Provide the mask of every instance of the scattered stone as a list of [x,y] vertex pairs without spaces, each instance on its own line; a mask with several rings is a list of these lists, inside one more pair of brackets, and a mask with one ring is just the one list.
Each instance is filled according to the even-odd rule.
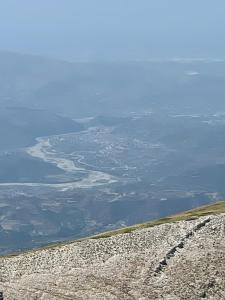
[[184,299],[194,300],[199,299],[221,300],[225,298],[225,244],[225,235],[220,235],[224,230],[225,214],[206,217],[201,217],[197,219],[164,224],[150,228],[135,231],[131,233],[121,234],[107,238],[95,239],[89,239],[60,246],[20,254],[16,256],[0,258],[0,290],[4,292],[4,300],[56,300],[60,299],[103,300],[114,300],[121,299],[126,300],[171,299],[175,300]]

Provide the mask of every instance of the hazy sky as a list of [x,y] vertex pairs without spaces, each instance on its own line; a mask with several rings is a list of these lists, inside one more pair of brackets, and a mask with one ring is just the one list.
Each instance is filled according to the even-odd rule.
[[69,60],[122,59],[141,59],[183,57],[198,57],[225,58],[225,0],[219,0],[87,0],[1,0],[0,5],[0,50],[11,50],[21,52],[61,58]]

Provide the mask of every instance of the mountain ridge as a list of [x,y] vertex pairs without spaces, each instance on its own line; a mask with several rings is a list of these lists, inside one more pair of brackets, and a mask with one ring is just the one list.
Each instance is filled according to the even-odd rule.
[[0,257],[0,289],[4,294],[4,299],[43,299],[47,300],[66,299],[146,299],[224,299],[225,276],[225,254],[223,250],[225,245],[225,201],[213,204],[166,219],[159,225],[132,231],[126,234],[122,233],[102,238],[91,238],[55,247],[51,247],[9,257]]
[[131,233],[135,231],[161,225],[164,224],[197,219],[197,218],[210,215],[214,215],[224,213],[225,215],[225,200],[221,200],[214,203],[209,204],[200,206],[196,208],[189,210],[182,211],[165,217],[149,221],[142,223],[124,227],[113,230],[108,231],[85,237],[80,239],[76,239],[68,240],[57,243],[51,243],[47,245],[23,251],[20,251],[4,255],[0,255],[0,259],[6,257],[11,257],[16,256],[22,254],[31,253],[34,251],[40,251],[46,249],[52,249],[63,246],[69,244],[79,242],[90,239],[94,239],[109,238],[116,235],[120,234],[124,234]]

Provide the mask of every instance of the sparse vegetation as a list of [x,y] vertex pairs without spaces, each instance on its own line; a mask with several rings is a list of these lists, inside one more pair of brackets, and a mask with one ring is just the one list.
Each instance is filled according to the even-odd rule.
[[[92,236],[84,238],[77,240],[73,240],[57,243],[47,245],[47,246],[25,251],[23,252],[28,254],[37,251],[44,249],[52,249],[76,242],[81,242],[88,239],[95,239],[108,238],[120,234],[125,234],[130,233],[134,231],[152,227],[157,226],[163,224],[176,222],[184,220],[192,220],[199,217],[203,216],[212,215],[223,213],[225,213],[225,199],[224,201],[220,201],[212,204],[203,206],[190,210],[182,212],[163,218],[131,226],[122,228],[115,230],[102,233]],[[9,255],[1,256],[2,258],[16,256],[20,254],[21,253],[14,253]]]
[[107,232],[93,236],[92,239],[105,238],[115,235],[120,234],[129,233],[135,230],[137,230],[151,227],[167,223],[180,221],[183,220],[188,220],[193,218],[194,217],[199,217],[208,215],[213,214],[225,213],[225,201],[221,201],[208,205],[202,206],[198,208],[182,212],[163,218],[143,223],[144,224],[139,224],[132,226],[127,227],[112,231]]
[[[137,299],[141,298],[152,299],[163,299],[164,295],[173,300],[175,294],[177,299],[199,299],[203,297],[222,300],[224,292],[224,267],[225,255],[223,250],[225,233],[224,229],[225,219],[225,201],[181,213],[173,216],[107,233],[73,242],[49,246],[35,251],[31,251],[15,256],[0,258],[0,290],[4,292],[4,296],[8,299],[30,299],[39,298],[56,300],[60,298],[71,299]],[[163,283],[163,289],[159,288],[159,283]],[[122,234],[132,231],[132,234]],[[107,236],[111,238],[98,238]]]

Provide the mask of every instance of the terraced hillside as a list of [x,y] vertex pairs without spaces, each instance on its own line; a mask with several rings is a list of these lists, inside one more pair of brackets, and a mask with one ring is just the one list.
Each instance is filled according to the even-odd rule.
[[225,299],[225,201],[214,204],[159,220],[115,231],[78,241],[53,246],[12,256],[2,257],[0,261],[0,289],[4,294],[4,299],[9,300],[18,299],[52,299],[148,299]]

